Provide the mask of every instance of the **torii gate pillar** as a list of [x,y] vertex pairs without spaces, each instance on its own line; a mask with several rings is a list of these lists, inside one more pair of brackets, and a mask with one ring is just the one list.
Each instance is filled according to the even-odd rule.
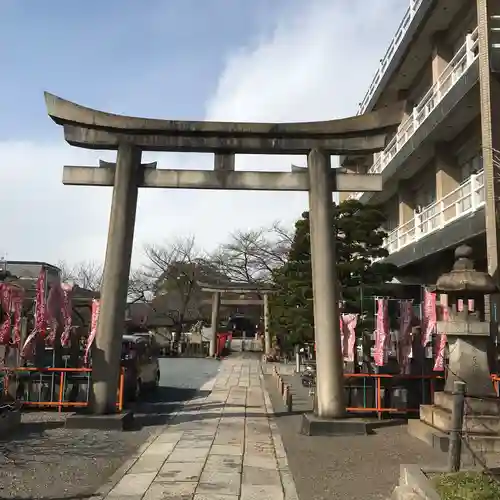
[[[118,149],[115,170],[115,180],[113,190],[101,296],[106,299],[101,301],[97,327],[100,334],[96,336],[92,354],[92,372],[93,390],[91,394],[93,410],[97,413],[104,414],[116,405],[116,392],[109,392],[109,379],[111,374],[116,375],[116,387],[118,383],[118,374],[115,367],[120,364],[121,348],[121,339],[124,329],[124,323],[135,223],[138,194],[137,176],[141,165],[141,150],[130,144],[121,144]],[[122,332],[119,336],[116,332]]]
[[332,199],[330,155],[320,150],[312,150],[308,156],[308,169],[310,182],[309,195],[309,211],[313,299],[317,364],[317,414],[323,418],[343,417],[345,412],[343,372],[340,332],[339,327],[338,294],[338,280],[335,267],[336,263],[335,240],[332,225]]

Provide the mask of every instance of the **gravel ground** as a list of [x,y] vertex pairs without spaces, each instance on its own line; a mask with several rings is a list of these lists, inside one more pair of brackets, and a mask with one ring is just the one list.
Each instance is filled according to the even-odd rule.
[[64,429],[64,415],[50,412],[33,412],[23,413],[21,427],[7,439],[0,440],[0,499],[31,499],[36,500],[81,499],[90,498],[95,490],[103,484],[148,437],[168,421],[168,416],[181,402],[193,397],[200,386],[215,375],[218,369],[218,362],[210,360],[165,358],[161,360],[161,386],[153,399],[143,402],[137,410],[136,417],[141,426],[139,430],[128,432]]
[[[283,441],[300,500],[376,500],[389,498],[398,481],[400,464],[418,463],[431,465],[443,465],[444,456],[407,434],[406,425],[388,427],[377,429],[375,435],[342,437],[312,437],[299,434],[301,414],[286,414],[282,401],[272,377],[266,374],[266,383],[277,418],[276,419]],[[293,390],[299,411],[306,411],[312,407],[306,393],[296,378]]]
[[130,454],[148,438],[154,427],[146,427],[138,431],[129,432],[64,429],[64,416],[47,412],[23,413],[21,427],[6,441],[0,441],[0,499],[52,499],[88,498],[124,461]]

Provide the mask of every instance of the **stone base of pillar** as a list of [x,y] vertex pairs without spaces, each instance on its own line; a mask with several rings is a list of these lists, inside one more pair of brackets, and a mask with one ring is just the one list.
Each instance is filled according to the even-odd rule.
[[342,436],[367,435],[372,433],[372,429],[373,423],[367,420],[354,417],[350,418],[349,417],[338,419],[326,419],[320,418],[312,414],[303,414],[300,433],[309,436]]
[[125,410],[123,411],[111,414],[99,415],[82,412],[76,413],[67,417],[65,421],[65,427],[73,429],[92,429],[110,431],[116,430],[121,431],[126,431],[134,429],[134,413],[130,410]]

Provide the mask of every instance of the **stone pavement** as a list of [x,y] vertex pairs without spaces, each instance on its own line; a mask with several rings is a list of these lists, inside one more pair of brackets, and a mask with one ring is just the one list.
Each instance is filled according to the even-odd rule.
[[202,387],[202,391],[212,390],[208,396],[196,398],[188,402],[141,454],[105,498],[111,500],[156,500],[160,499],[183,500],[298,500],[293,479],[288,464],[283,444],[273,417],[270,398],[264,387],[259,361],[235,357],[222,361],[216,378]]

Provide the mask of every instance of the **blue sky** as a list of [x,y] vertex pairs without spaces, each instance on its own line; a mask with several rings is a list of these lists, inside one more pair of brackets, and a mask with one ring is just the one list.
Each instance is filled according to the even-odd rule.
[[[231,0],[88,0],[84,2],[20,0],[0,0],[0,184],[8,187],[0,201],[6,229],[12,237],[0,242],[0,254],[10,259],[65,260],[72,262],[85,259],[101,261],[104,256],[111,190],[61,186],[63,164],[96,164],[99,158],[114,160],[111,153],[91,152],[70,147],[63,142],[62,132],[46,115],[43,98],[44,89],[84,105],[116,113],[167,118],[257,121],[298,121],[328,119],[354,114],[408,4],[399,0]],[[200,247],[209,250],[226,239],[231,231],[261,227],[278,220],[291,224],[307,206],[307,196],[302,193],[247,193],[149,190],[140,194],[133,262],[141,262],[143,244],[163,242],[194,234]],[[158,160],[160,168],[211,168],[206,155],[145,155],[145,161]],[[293,161],[301,164],[303,158],[237,157],[238,169],[283,170]]]
[[60,0],[44,2],[29,0],[6,0],[0,21],[0,36],[2,76],[0,80],[2,120],[0,124],[0,134],[7,139],[48,136],[56,130],[48,126],[42,95],[44,89],[112,112],[193,119],[203,117],[205,101],[215,89],[227,55],[232,48],[251,43],[255,34],[264,35],[273,28],[274,15],[286,4],[293,5],[293,0],[254,0],[250,2],[235,0],[146,0],[116,0],[75,2]]

